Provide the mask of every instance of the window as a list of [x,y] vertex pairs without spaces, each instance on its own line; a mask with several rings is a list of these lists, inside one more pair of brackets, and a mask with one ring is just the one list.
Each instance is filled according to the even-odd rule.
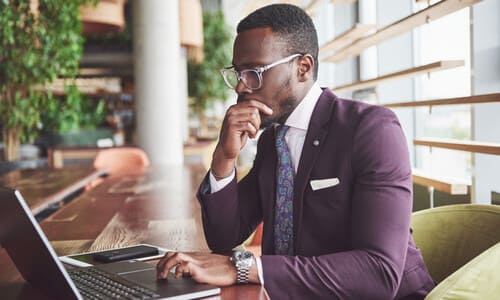
[[[416,59],[418,66],[441,60],[465,60],[464,66],[430,74],[429,76],[420,76],[416,79],[416,98],[424,100],[457,97],[470,95],[471,90],[470,75],[470,53],[469,8],[466,8],[422,26],[416,32]],[[459,139],[471,139],[471,105],[449,105],[451,106],[423,107],[416,108],[415,131],[417,137],[429,137]],[[416,167],[438,177],[457,178],[470,180],[471,176],[471,153],[435,148],[431,150],[427,147],[416,147]]]

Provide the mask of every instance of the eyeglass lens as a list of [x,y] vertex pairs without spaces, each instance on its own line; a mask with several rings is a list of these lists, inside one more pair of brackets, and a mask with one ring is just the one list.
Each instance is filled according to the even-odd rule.
[[[259,88],[261,84],[259,76],[257,72],[253,70],[245,70],[240,73],[240,74],[242,82],[249,88],[251,89],[255,89]],[[231,88],[235,88],[237,86],[238,82],[238,75],[236,71],[234,70],[228,70],[224,72],[224,74],[226,81]]]

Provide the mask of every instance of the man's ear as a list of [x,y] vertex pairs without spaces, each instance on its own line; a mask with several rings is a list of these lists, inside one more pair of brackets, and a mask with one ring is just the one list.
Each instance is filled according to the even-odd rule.
[[310,80],[313,76],[314,65],[314,61],[313,57],[309,54],[304,55],[298,59],[298,78],[299,82],[304,82]]

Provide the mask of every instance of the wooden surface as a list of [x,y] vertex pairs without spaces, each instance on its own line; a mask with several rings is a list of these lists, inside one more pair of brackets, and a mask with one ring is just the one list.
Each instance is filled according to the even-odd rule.
[[351,44],[341,49],[331,56],[325,59],[325,61],[334,62],[339,62],[351,57],[357,56],[364,50],[396,36],[409,31],[428,22],[432,21],[474,4],[482,0],[443,0],[437,3],[407,17],[389,25],[379,30],[375,33],[358,40]]
[[[311,0],[308,5],[303,8],[306,12],[307,14],[312,15],[314,14],[314,8],[322,1],[320,0]],[[358,0],[329,0],[330,3],[338,5],[342,4],[347,5],[345,4],[350,4],[355,2]]]
[[210,167],[212,159],[212,155],[215,149],[218,140],[206,140],[204,141],[199,141],[192,143],[188,143],[184,144],[183,148],[184,160],[188,161],[192,160],[193,161],[201,162],[207,171]]
[[460,97],[456,98],[436,99],[432,100],[410,101],[393,103],[389,103],[383,104],[383,106],[392,108],[405,107],[432,106],[447,105],[474,104],[489,103],[496,102],[500,102],[500,93],[493,93],[491,94],[478,95],[472,96]]
[[[53,215],[43,221],[41,226],[59,256],[94,250],[101,250],[141,243],[147,243],[180,251],[195,251],[210,252],[204,237],[201,221],[200,206],[194,194],[206,171],[202,165],[188,165],[151,169],[145,172],[129,175],[123,177],[107,178],[99,185],[81,195]],[[25,283],[4,251],[0,250],[0,293],[3,299],[43,299],[34,288]],[[221,299],[267,299],[264,289],[259,285],[222,288]]]
[[342,4],[350,4],[358,1],[356,0],[330,0],[331,3],[339,5]]
[[336,51],[341,48],[364,36],[368,31],[376,28],[376,24],[364,24],[356,23],[352,28],[341,34],[330,41],[321,46],[319,50],[320,59],[322,60],[323,58],[331,55],[331,52]]
[[125,0],[110,0],[106,1],[97,1],[96,5],[90,4],[86,6],[82,6],[80,9],[83,31],[84,35],[99,34],[104,34],[112,32],[119,32],[123,30],[125,26],[125,17],[124,12]]
[[470,184],[462,181],[450,179],[438,178],[425,173],[419,170],[413,170],[412,175],[414,183],[420,185],[427,187],[432,187],[436,190],[453,195],[463,195],[468,194],[470,188]]
[[450,60],[448,61],[439,61],[432,63],[408,69],[389,74],[368,80],[360,81],[345,85],[336,87],[332,89],[335,92],[339,92],[349,90],[361,89],[364,88],[374,86],[382,82],[415,76],[423,73],[434,72],[462,66],[464,65],[464,60]]
[[[55,147],[48,150],[49,166],[56,168],[63,168],[69,162],[81,162],[83,163],[88,162],[90,166],[100,150],[109,149],[109,147],[102,148],[94,147]],[[203,163],[207,170],[210,166],[212,155],[216,145],[217,139],[206,139],[190,143],[184,144],[183,150],[185,161],[191,161],[195,160]]]
[[83,188],[92,181],[105,174],[103,171],[99,171],[92,168],[72,168],[62,169],[45,168],[41,169],[25,169],[12,171],[0,177],[0,186],[8,187],[18,189],[24,197],[34,215],[49,207],[50,205],[58,203],[71,194]]
[[97,155],[98,151],[105,148],[91,147],[56,147],[54,148],[49,148],[48,150],[49,166],[56,168],[63,168],[65,165],[65,160],[93,161]]
[[307,14],[312,15],[315,7],[316,7],[316,5],[320,3],[320,0],[311,0],[307,6],[305,7],[304,8],[304,12],[305,10]]
[[491,143],[475,141],[461,140],[449,139],[427,138],[420,138],[418,139],[414,139],[414,145],[426,146],[442,148],[479,153],[496,155],[500,155],[500,143]]

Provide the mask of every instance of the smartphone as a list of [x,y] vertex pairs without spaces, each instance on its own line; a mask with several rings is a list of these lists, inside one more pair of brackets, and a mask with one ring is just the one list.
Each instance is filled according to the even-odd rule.
[[97,261],[109,263],[110,262],[133,259],[150,256],[158,255],[159,251],[157,247],[150,246],[144,245],[135,246],[124,248],[114,249],[105,251],[97,252],[93,254],[93,258]]
[[[93,258],[94,254],[110,250],[101,250],[97,251],[80,253],[75,253],[65,256],[59,257],[62,262],[68,265],[76,267],[86,267],[90,266],[103,264],[108,263],[103,261],[98,261]],[[122,247],[121,249],[129,248],[139,246],[146,246],[158,249],[158,254],[136,258],[133,260],[143,261],[157,259],[161,258],[168,252],[172,251],[174,250],[163,248],[158,246],[147,244],[137,244],[137,245]]]

